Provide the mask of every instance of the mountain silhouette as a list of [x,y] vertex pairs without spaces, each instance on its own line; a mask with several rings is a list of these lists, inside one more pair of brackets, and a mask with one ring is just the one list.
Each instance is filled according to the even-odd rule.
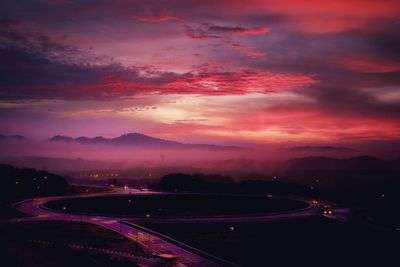
[[113,138],[105,138],[101,136],[93,137],[94,138],[82,136],[77,138],[73,138],[68,136],[58,135],[52,137],[48,139],[50,141],[72,143],[73,142],[81,144],[94,145],[100,144],[113,145],[135,146],[139,147],[154,148],[181,149],[190,149],[213,150],[242,150],[245,148],[233,146],[222,146],[207,144],[187,144],[153,137],[138,133],[129,133]]

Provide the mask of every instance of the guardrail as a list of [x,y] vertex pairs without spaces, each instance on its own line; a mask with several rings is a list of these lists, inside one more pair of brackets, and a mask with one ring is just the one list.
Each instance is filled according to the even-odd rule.
[[120,223],[133,227],[140,230],[151,234],[167,241],[192,253],[196,254],[207,259],[224,266],[236,267],[240,267],[240,265],[234,263],[203,251],[193,247],[180,241],[174,239],[170,237],[155,231],[136,224],[129,222],[124,221],[120,221]]

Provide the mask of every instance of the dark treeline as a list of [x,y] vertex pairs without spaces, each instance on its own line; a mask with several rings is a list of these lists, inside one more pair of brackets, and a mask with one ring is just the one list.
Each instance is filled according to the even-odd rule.
[[58,195],[67,193],[69,190],[69,186],[63,177],[43,171],[36,171],[38,170],[24,168],[24,169],[15,168],[9,165],[0,164],[1,187],[0,188],[0,200],[5,201],[40,196]]
[[287,183],[275,180],[270,181],[264,180],[250,180],[235,182],[231,177],[218,175],[194,174],[175,173],[163,176],[158,184],[152,186],[154,189],[173,192],[190,192],[223,193],[234,193],[255,194],[266,193],[307,194],[311,194],[312,192],[309,187],[293,183]]
[[352,207],[374,220],[378,220],[386,224],[400,224],[400,215],[395,212],[400,201],[400,166],[399,161],[386,161],[368,157],[361,157],[349,159],[333,159],[316,157],[288,161],[284,167],[270,176],[257,180],[247,180],[235,182],[232,178],[220,175],[188,174],[179,173],[166,175],[162,177],[159,184],[153,186],[154,189],[173,192],[199,192],[222,193],[265,194],[288,194],[301,195],[334,202],[342,206]]

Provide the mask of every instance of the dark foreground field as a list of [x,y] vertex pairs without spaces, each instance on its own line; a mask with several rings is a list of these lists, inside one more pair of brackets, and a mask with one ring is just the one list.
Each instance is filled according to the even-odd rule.
[[329,219],[313,217],[315,218],[299,219],[287,221],[230,224],[222,223],[141,223],[141,225],[169,236],[212,254],[245,266],[374,266],[399,266],[400,259],[397,253],[400,237],[399,233],[375,231],[350,225],[346,223],[340,223]]
[[93,225],[76,222],[66,222],[49,221],[45,222],[29,222],[0,225],[1,234],[0,237],[0,254],[1,266],[19,266],[23,267],[42,266],[46,266],[50,267],[57,266],[95,266],[104,267],[108,266],[121,267],[136,266],[134,262],[122,257],[110,257],[110,255],[90,249],[75,249],[71,248],[71,244],[76,244],[93,248],[101,248],[130,253],[134,253],[140,256],[146,255],[135,243],[109,230]]
[[266,213],[300,209],[308,206],[307,203],[293,200],[269,198],[265,196],[209,194],[147,194],[149,195],[115,196],[110,196],[72,199],[62,200],[46,203],[46,207],[61,211],[65,210],[69,212],[79,212],[99,215],[116,216],[126,216],[145,217],[148,213],[153,218],[157,217],[190,216],[212,216],[235,215],[262,214]]

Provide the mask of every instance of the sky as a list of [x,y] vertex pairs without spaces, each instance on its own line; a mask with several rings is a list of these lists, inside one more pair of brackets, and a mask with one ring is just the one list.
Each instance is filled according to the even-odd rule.
[[104,0],[3,0],[0,4],[0,134],[21,134],[31,138],[44,139],[57,134],[72,136],[99,136],[112,137],[131,132],[138,132],[161,138],[191,143],[240,144],[295,143],[314,144],[371,143],[382,142],[399,144],[400,135],[400,3],[396,0],[307,0],[290,1],[286,0],[170,0],[166,1]]

